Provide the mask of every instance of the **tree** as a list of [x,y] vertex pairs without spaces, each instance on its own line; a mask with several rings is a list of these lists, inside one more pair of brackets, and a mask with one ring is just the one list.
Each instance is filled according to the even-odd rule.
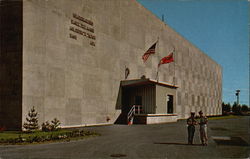
[[39,129],[38,122],[38,114],[35,110],[34,105],[28,113],[28,117],[26,117],[26,121],[28,121],[24,123],[23,126],[28,132],[31,132]]
[[223,102],[222,105],[222,110],[223,114],[226,114],[231,111],[231,107],[230,103],[226,104]]
[[241,111],[241,106],[239,105],[236,104],[238,103],[234,102],[232,109],[233,112],[238,115],[242,113],[240,113]]
[[61,123],[60,122],[57,118],[55,118],[51,121],[51,125],[49,122],[49,121],[44,122],[46,123],[42,123],[42,131],[55,131],[59,130],[59,127]]
[[52,125],[52,131],[54,131],[58,130],[61,123],[60,122],[57,118],[55,118],[51,121]]
[[241,111],[243,112],[247,112],[248,110],[248,106],[246,105],[242,105]]

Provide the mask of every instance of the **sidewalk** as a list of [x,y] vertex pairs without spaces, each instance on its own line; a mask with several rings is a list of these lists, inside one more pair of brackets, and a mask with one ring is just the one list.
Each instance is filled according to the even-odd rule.
[[249,124],[250,116],[232,119],[210,120],[208,126],[208,132],[209,142],[208,146],[201,146],[199,139],[199,131],[198,126],[196,129],[194,143],[194,145],[187,145],[187,133],[185,120],[179,121],[176,123],[153,125],[117,125],[83,128],[85,129],[92,130],[101,133],[103,136],[90,138],[84,140],[60,143],[19,146],[0,146],[0,159],[17,158],[60,158],[64,159],[85,158],[122,158],[126,159],[131,158],[168,158],[166,159],[178,158],[182,159],[191,158],[245,158],[249,157],[250,151],[250,133]]

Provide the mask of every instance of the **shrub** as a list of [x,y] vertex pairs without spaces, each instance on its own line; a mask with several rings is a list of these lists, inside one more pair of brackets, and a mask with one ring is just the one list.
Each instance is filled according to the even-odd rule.
[[42,123],[41,127],[42,125],[42,131],[43,131],[47,132],[52,130],[52,127],[48,121],[44,122],[46,123]]
[[60,140],[70,141],[72,137],[73,138],[79,138],[87,136],[98,135],[97,133],[88,131],[80,130],[74,130],[72,131],[63,131],[45,132],[41,132],[37,131],[31,134],[24,134],[26,135],[19,134],[18,136],[9,138],[0,138],[0,144],[15,144],[32,143],[42,142]]
[[28,117],[26,117],[26,121],[28,122],[25,122],[23,126],[27,132],[31,132],[39,129],[38,123],[38,119],[37,115],[39,114],[35,111],[34,105],[28,113]]
[[0,132],[2,132],[6,130],[6,127],[4,126],[0,126]]
[[50,121],[47,121],[41,125],[42,127],[42,131],[47,131],[45,132],[51,131],[55,131],[59,130],[59,127],[61,123],[60,122],[57,118],[55,118],[51,121],[51,125],[49,122]]
[[55,118],[51,121],[52,125],[51,123],[52,131],[55,131],[59,130],[59,127],[61,123],[60,122],[57,118]]

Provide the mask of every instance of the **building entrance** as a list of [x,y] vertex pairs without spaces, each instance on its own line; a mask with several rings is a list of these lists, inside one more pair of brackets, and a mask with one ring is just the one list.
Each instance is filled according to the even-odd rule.
[[130,123],[131,120],[135,124],[149,124],[173,121],[176,121],[177,115],[174,114],[175,110],[175,96],[177,87],[169,84],[149,79],[138,79],[136,80],[126,80],[121,82],[121,113],[116,122],[122,124]]
[[173,95],[167,95],[167,103],[166,101],[167,105],[167,113],[169,114],[173,114]]
[[135,96],[135,105],[142,105],[142,96]]

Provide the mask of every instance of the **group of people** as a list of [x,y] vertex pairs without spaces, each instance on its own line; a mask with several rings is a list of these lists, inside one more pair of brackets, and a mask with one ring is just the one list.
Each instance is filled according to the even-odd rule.
[[203,146],[207,146],[208,142],[207,144],[208,139],[207,136],[207,126],[208,120],[206,116],[204,116],[202,111],[199,111],[199,117],[197,121],[197,119],[194,112],[191,112],[191,116],[187,119],[188,138],[188,144],[193,144],[193,140],[195,131],[195,125],[200,125],[200,139]]

